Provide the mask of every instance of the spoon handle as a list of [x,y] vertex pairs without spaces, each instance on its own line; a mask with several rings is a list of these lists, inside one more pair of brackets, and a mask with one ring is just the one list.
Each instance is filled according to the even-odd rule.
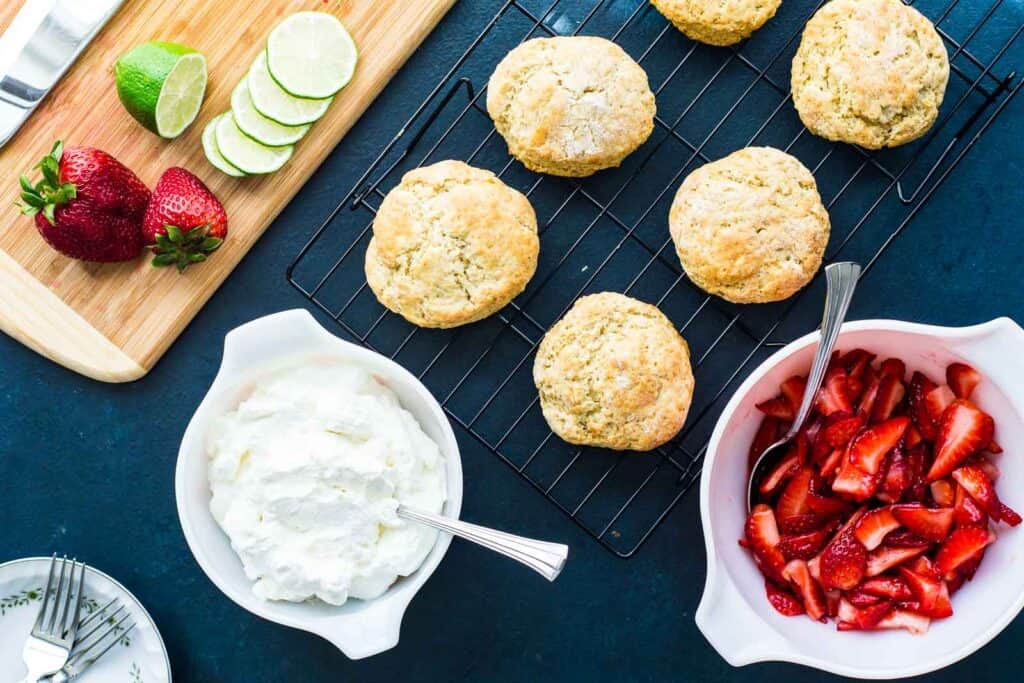
[[567,545],[536,540],[452,519],[400,505],[397,511],[399,517],[429,526],[480,545],[517,561],[539,573],[550,581],[554,581],[560,573],[568,557],[569,549]]
[[841,262],[829,265],[825,269],[827,284],[826,302],[821,327],[821,340],[818,346],[808,378],[806,387],[799,410],[786,438],[792,438],[799,432],[809,413],[820,388],[857,283],[861,270],[858,264],[851,262]]

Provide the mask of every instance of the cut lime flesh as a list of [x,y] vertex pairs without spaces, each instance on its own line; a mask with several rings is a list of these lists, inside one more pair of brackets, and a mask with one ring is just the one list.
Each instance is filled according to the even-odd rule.
[[257,142],[242,132],[231,115],[225,115],[218,121],[215,131],[216,145],[222,155],[229,163],[247,174],[263,174],[277,171],[292,157],[294,146],[278,147],[268,147]]
[[293,144],[300,140],[310,128],[309,124],[298,126],[285,126],[264,116],[254,107],[247,85],[247,80],[243,79],[233,91],[231,101],[231,107],[235,122],[246,135],[267,146],[285,146]]
[[324,116],[333,99],[307,99],[294,97],[286,92],[273,80],[267,67],[267,60],[265,50],[257,58],[250,69],[247,78],[247,84],[255,109],[264,116],[282,125],[296,126],[312,123]]
[[217,146],[216,139],[216,127],[221,119],[226,116],[230,117],[230,113],[223,113],[210,121],[205,127],[202,134],[202,143],[205,155],[208,161],[216,168],[226,174],[233,177],[244,177],[246,174],[225,159]]
[[337,18],[328,13],[310,11],[293,13],[272,30],[267,42],[268,68],[273,78],[285,91],[297,97],[310,98],[329,98],[342,89],[352,78],[358,58],[357,49],[349,33]]
[[167,138],[177,138],[195,119],[203,102],[207,81],[207,65],[204,55],[192,52],[181,57],[172,69],[165,80],[156,105],[155,117],[159,136]]
[[166,138],[177,137],[194,121],[204,98],[207,80],[207,67],[205,58],[193,49],[179,44],[162,42],[148,42],[137,46],[120,57],[114,67],[118,95],[128,112],[150,131]]

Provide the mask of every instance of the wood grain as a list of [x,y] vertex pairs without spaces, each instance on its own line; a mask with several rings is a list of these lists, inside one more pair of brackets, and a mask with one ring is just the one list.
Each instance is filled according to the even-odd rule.
[[[0,204],[5,212],[0,229],[0,294],[0,329],[66,367],[103,381],[129,381],[147,372],[456,0],[195,0],[128,0],[14,138],[0,152]],[[152,187],[166,168],[180,165],[199,175],[224,204],[229,216],[229,239],[211,260],[180,275],[172,269],[152,269],[145,258],[125,264],[88,264],[65,258],[44,244],[30,219],[20,216],[12,206],[18,195],[17,175],[31,168],[58,137],[69,143],[98,147],[118,157]],[[263,46],[270,29],[286,15],[304,8],[330,12],[341,18],[359,46],[360,59],[356,74],[325,116],[298,145],[290,163],[272,176],[232,179],[214,170],[203,157],[200,136],[205,123],[229,107],[230,92]],[[206,54],[211,74],[205,102],[197,121],[178,140],[164,141],[144,129],[127,114],[117,98],[111,69],[118,56],[138,43],[161,39],[188,45]],[[0,2],[0,32],[11,22],[21,3]],[[308,237],[304,230],[295,239]]]

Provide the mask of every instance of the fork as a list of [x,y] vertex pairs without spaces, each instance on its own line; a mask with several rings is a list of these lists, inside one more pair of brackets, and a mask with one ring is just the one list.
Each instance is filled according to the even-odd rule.
[[79,630],[81,634],[76,643],[67,662],[61,669],[51,676],[43,679],[44,683],[65,683],[80,674],[105,654],[135,627],[135,622],[130,613],[119,602],[119,598],[115,597],[102,607],[95,611],[82,621]]
[[[53,554],[42,606],[23,650],[23,660],[28,669],[27,675],[22,679],[22,683],[37,683],[40,678],[57,672],[67,663],[78,630],[83,594],[85,565],[72,559],[69,571],[66,555],[59,559]],[[78,569],[77,584],[75,578],[76,564]]]

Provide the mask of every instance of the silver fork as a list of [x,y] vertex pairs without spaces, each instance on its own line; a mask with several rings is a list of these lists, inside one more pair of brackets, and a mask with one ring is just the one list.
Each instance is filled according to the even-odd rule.
[[57,672],[50,677],[42,679],[47,683],[64,683],[77,676],[94,663],[125,637],[135,626],[134,618],[119,601],[116,596],[106,604],[83,620],[79,629],[80,635],[66,664]]
[[[66,556],[59,559],[53,554],[47,583],[43,597],[43,603],[23,651],[23,660],[29,671],[21,683],[36,683],[40,678],[57,672],[66,664],[74,644],[79,623],[83,593],[85,565],[72,559],[69,570]],[[76,566],[78,570],[77,583],[75,578]]]

